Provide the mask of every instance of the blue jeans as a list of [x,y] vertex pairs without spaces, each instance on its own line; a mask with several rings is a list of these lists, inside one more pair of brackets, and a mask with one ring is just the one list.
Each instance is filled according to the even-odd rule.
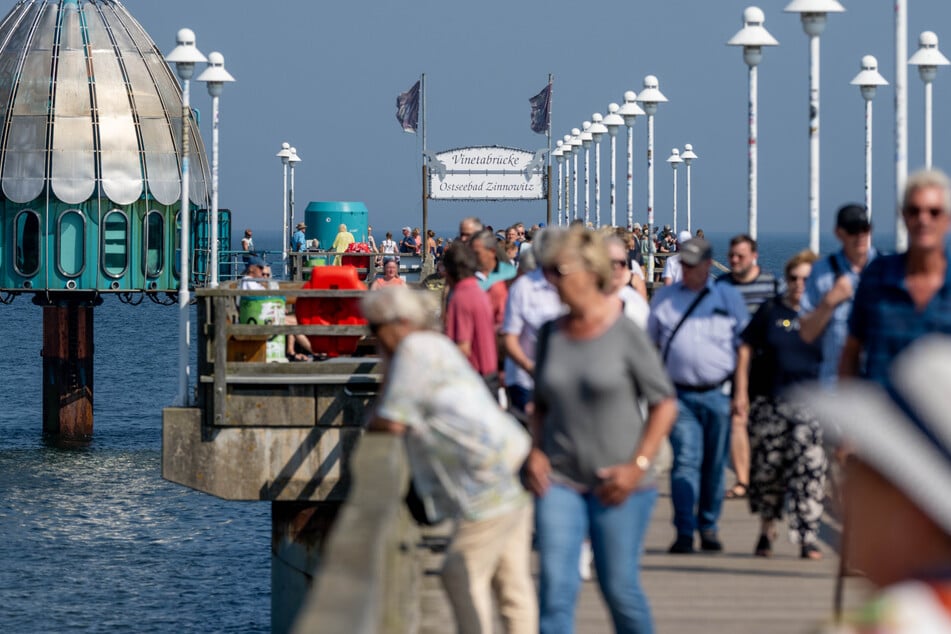
[[639,575],[643,542],[657,496],[656,489],[636,491],[618,506],[604,506],[593,493],[582,493],[554,483],[545,494],[536,501],[536,534],[540,565],[540,634],[573,633],[576,600],[581,581],[578,566],[582,543],[586,536],[590,537],[600,589],[610,611],[616,632],[623,634],[652,634],[653,625],[647,598],[641,587]]
[[673,454],[673,464],[671,472],[671,494],[674,511],[674,524],[678,535],[692,538],[698,527],[701,532],[716,532],[724,496],[724,470],[728,452],[730,433],[730,398],[718,389],[701,392],[678,391],[678,416],[670,435]]

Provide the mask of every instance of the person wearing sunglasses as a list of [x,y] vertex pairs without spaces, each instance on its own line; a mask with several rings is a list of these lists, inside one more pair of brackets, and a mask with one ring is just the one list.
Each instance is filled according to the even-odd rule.
[[[807,249],[792,257],[785,266],[786,291],[762,303],[741,335],[742,341],[737,360],[738,369],[733,402],[739,405],[739,421],[746,432],[748,418],[752,466],[747,471],[750,478],[748,488],[750,510],[761,517],[760,535],[754,550],[755,556],[770,557],[777,534],[775,522],[781,518],[789,500],[790,539],[799,545],[803,559],[821,559],[822,555],[818,545],[819,522],[823,512],[824,487],[827,463],[818,421],[808,408],[787,399],[786,392],[791,386],[817,379],[822,352],[818,343],[807,344],[799,336],[799,309],[807,278],[817,256]],[[756,373],[750,372],[752,358],[758,361]]]
[[839,369],[840,376],[860,376],[879,383],[886,382],[889,367],[895,356],[915,340],[928,333],[938,332],[951,334],[951,271],[948,266],[947,240],[951,221],[951,181],[943,172],[936,170],[925,170],[912,175],[908,181],[903,198],[902,217],[908,233],[908,252],[880,257],[863,272],[856,294]]
[[858,204],[848,204],[839,208],[836,217],[835,235],[841,244],[841,250],[821,259],[814,264],[801,301],[800,334],[806,343],[819,342],[824,353],[819,379],[825,385],[830,387],[836,384],[840,357],[848,332],[848,319],[851,311],[854,292],[858,285],[861,273],[878,254],[871,245],[872,226],[866,207]]

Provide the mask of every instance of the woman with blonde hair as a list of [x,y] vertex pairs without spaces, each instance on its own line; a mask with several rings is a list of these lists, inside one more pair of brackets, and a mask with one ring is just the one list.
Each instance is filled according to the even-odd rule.
[[[536,368],[535,405],[532,421],[534,446],[526,463],[526,481],[536,497],[536,534],[540,565],[540,620],[542,633],[572,631],[579,584],[578,564],[584,538],[590,537],[599,584],[617,632],[646,633],[654,631],[649,606],[640,584],[639,565],[643,542],[657,495],[651,463],[677,417],[674,389],[647,334],[623,315],[621,301],[611,293],[612,266],[603,236],[579,226],[557,235],[542,254],[543,272],[556,288],[569,313],[544,325],[539,333]],[[639,400],[647,402],[648,416],[642,419]]]
[[415,488],[422,499],[428,500],[427,510],[458,519],[441,574],[460,634],[482,634],[494,631],[493,592],[506,633],[512,634],[534,634],[538,629],[537,607],[530,567],[531,541],[531,501],[516,475],[530,446],[530,439],[515,419],[501,409],[481,378],[451,340],[432,329],[438,323],[435,303],[428,292],[396,286],[369,293],[361,300],[361,309],[387,363],[385,383],[370,429],[405,435]]

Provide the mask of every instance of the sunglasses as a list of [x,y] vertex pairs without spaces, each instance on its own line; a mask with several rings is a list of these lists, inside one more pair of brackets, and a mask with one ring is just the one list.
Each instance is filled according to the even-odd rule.
[[945,213],[944,209],[932,207],[931,208],[925,207],[921,207],[913,205],[908,205],[903,210],[904,215],[912,217],[919,217],[922,212],[927,212],[932,218],[936,218]]
[[565,276],[578,271],[579,268],[563,264],[559,265],[542,267],[543,273],[547,276],[554,279],[559,279]]
[[624,269],[628,268],[628,264],[627,260],[623,259],[612,259],[611,262],[613,268],[620,269]]
[[808,276],[787,275],[787,280],[791,282],[802,281],[806,281]]

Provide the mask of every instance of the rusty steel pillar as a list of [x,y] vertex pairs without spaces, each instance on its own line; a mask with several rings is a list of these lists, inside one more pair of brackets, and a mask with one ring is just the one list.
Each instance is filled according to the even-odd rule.
[[37,295],[33,301],[43,307],[43,347],[41,353],[43,360],[43,436],[53,443],[83,443],[91,440],[93,431],[93,400],[94,370],[93,307],[102,301],[95,297],[77,294],[68,298],[55,299]]
[[343,502],[272,502],[271,628],[272,634],[289,633],[309,591],[319,564],[323,547]]

